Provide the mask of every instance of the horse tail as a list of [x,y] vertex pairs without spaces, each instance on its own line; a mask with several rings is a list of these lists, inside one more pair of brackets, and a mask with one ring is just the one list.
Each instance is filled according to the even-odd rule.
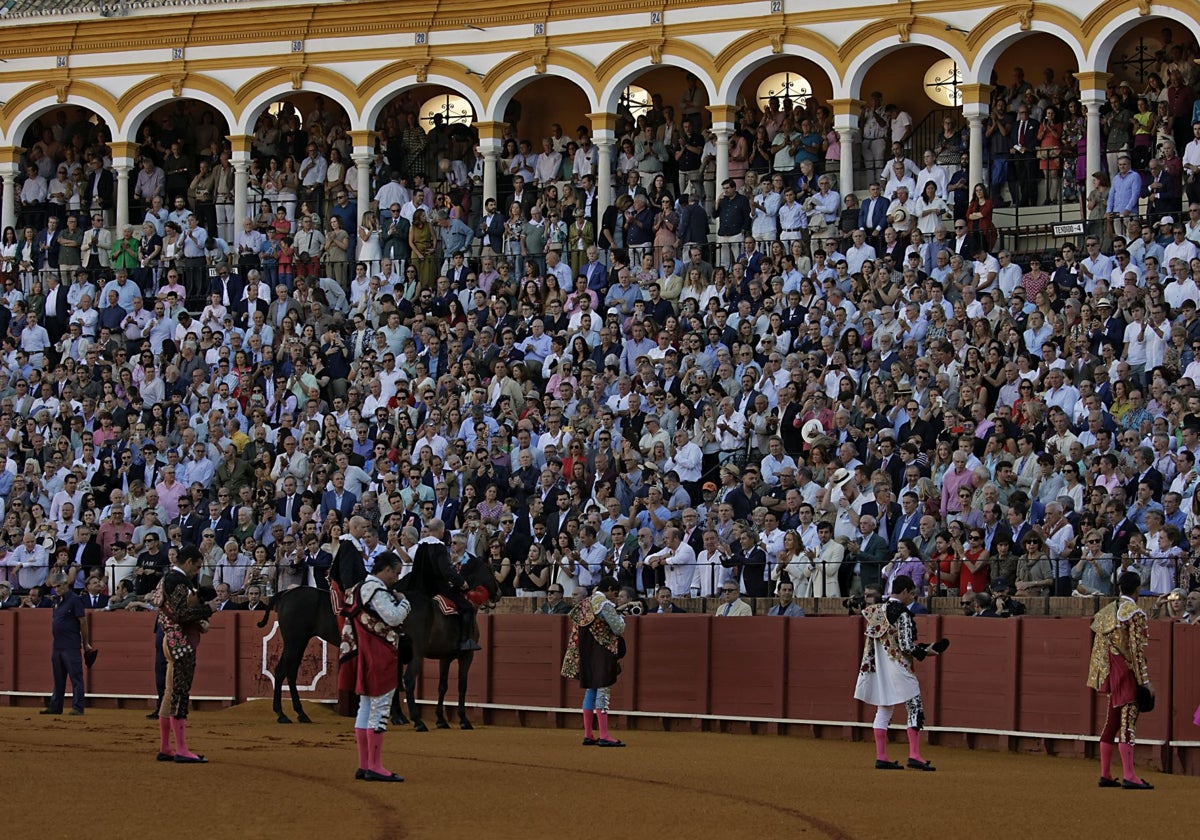
[[271,595],[266,602],[266,608],[263,612],[262,617],[256,626],[260,628],[265,628],[268,622],[271,612],[275,605],[278,595]]

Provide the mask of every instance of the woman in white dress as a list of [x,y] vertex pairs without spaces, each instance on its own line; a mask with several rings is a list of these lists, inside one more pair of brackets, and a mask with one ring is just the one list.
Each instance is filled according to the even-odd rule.
[[799,534],[795,531],[787,531],[784,536],[784,549],[779,555],[776,564],[772,570],[772,578],[777,581],[782,579],[782,573],[786,573],[788,579],[793,585],[795,598],[811,598],[811,580],[816,568],[814,558],[805,553]]
[[359,245],[358,250],[358,259],[367,264],[367,274],[373,277],[379,270],[382,253],[381,249],[379,224],[374,212],[368,211],[363,213],[358,232]]

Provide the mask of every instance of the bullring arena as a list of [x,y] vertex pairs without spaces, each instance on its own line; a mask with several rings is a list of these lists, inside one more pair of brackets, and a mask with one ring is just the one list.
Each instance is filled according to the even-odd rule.
[[[441,0],[0,0],[0,838],[548,838],[552,836],[869,839],[885,834],[1121,840],[1190,830],[1200,756],[1200,0],[826,0],[579,0],[508,4]],[[338,650],[313,639],[300,666],[299,695],[313,721],[283,725],[270,706],[283,634],[253,611],[282,591],[328,586],[345,548],[354,572],[412,570],[419,538],[441,539],[451,552],[432,587],[460,594],[458,572],[479,571],[505,596],[481,617],[466,709],[475,728],[433,728],[436,664],[426,662],[416,690],[430,732],[392,724],[385,756],[404,784],[374,784],[382,732],[340,714]],[[917,663],[925,730],[891,719],[889,767],[871,752],[876,709],[854,699],[867,623],[843,596],[895,596],[898,577],[920,591],[919,639],[950,639],[949,651]],[[1136,779],[1099,778],[1108,699],[1087,687],[1093,616],[1109,604],[1124,573],[1138,576],[1156,705],[1136,722]],[[630,614],[611,702],[613,750],[580,743],[596,701],[561,673],[573,626],[562,609],[615,577],[624,602],[681,614]],[[176,621],[157,584],[195,545],[211,619],[194,660],[176,623],[171,677],[195,667],[188,756],[179,711],[155,723],[155,614]],[[51,709],[52,657],[64,671],[89,656],[85,710]],[[53,652],[52,617],[88,597],[88,634]]]
[[[861,743],[872,712],[851,699],[861,643],[860,619],[841,617],[723,621],[702,615],[631,618],[629,651],[612,702],[624,751],[580,747],[577,687],[557,676],[567,629],[562,617],[518,615],[485,616],[469,699],[475,731],[392,728],[387,752],[404,785],[365,785],[355,782],[351,722],[317,699],[331,699],[330,659],[313,640],[300,676],[313,725],[278,725],[269,707],[270,681],[262,672],[279,650],[248,612],[219,614],[201,649],[191,741],[211,762],[196,768],[155,763],[153,726],[142,714],[153,696],[151,622],[142,616],[104,615],[93,622],[98,659],[89,677],[90,707],[82,718],[36,716],[49,684],[47,645],[36,624],[46,613],[0,614],[0,696],[15,705],[0,710],[6,800],[44,802],[47,782],[68,762],[74,779],[71,811],[88,815],[90,837],[127,837],[139,791],[176,789],[193,801],[226,805],[178,830],[182,837],[275,837],[283,830],[338,831],[364,837],[549,837],[584,822],[619,825],[621,836],[654,836],[676,829],[696,836],[866,838],[899,821],[937,836],[1010,837],[1015,825],[1034,837],[1135,837],[1187,806],[1195,792],[1195,731],[1190,719],[1200,685],[1200,632],[1156,624],[1149,653],[1160,706],[1139,725],[1139,767],[1157,789],[1147,793],[1096,789],[1095,738],[1104,710],[1084,683],[1090,635],[1086,618],[1036,618],[989,622],[957,617],[922,617],[922,637],[953,637],[952,654],[920,666],[933,745],[925,751],[938,773],[874,773],[869,743]],[[6,822],[13,837],[60,836],[38,809],[11,809]],[[419,696],[432,697],[435,671],[427,670]],[[892,753],[900,749],[904,730],[893,728]]]

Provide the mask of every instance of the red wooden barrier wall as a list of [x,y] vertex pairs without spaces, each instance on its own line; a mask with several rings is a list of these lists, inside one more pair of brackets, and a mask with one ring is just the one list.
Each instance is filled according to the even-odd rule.
[[[613,707],[629,726],[687,724],[715,729],[744,722],[749,729],[823,731],[852,736],[874,713],[852,698],[862,646],[861,623],[857,617],[719,619],[695,614],[667,617],[651,616],[629,620],[623,674],[613,693]],[[922,639],[952,638],[949,653],[918,665],[932,738],[944,743],[1082,753],[1104,724],[1104,699],[1084,686],[1091,641],[1088,618],[1043,618],[1003,621],[950,616],[922,616],[917,620]],[[476,655],[468,698],[494,720],[536,722],[541,714],[552,724],[573,724],[565,713],[580,707],[582,689],[559,675],[569,628],[562,616],[500,615],[480,618],[482,651]],[[1191,720],[1200,696],[1200,628],[1154,622],[1149,664],[1159,707],[1139,720],[1138,735],[1150,757],[1165,768],[1200,775],[1200,731]],[[258,629],[259,614],[228,612],[216,615],[202,643],[193,695],[208,704],[224,705],[270,696],[273,683],[268,673],[282,645],[276,628]],[[153,615],[92,613],[92,634],[101,655],[89,675],[89,694],[97,704],[146,703],[153,695]],[[0,703],[30,705],[40,703],[51,688],[49,610],[0,611]],[[336,651],[315,640],[310,643],[301,671],[302,701],[329,700],[335,695]],[[428,662],[417,690],[422,699],[435,696],[437,663]],[[450,695],[455,695],[456,672],[451,672]]]

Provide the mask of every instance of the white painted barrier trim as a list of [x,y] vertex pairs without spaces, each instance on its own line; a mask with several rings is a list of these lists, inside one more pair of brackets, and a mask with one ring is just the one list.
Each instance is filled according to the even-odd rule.
[[[806,719],[772,718],[702,714],[687,714],[647,711],[629,711],[614,709],[609,714],[631,717],[649,717],[775,724],[799,725],[834,726],[870,729],[873,724],[866,722]],[[1099,741],[1098,736],[1006,730],[928,726],[924,729],[931,732],[1035,738],[1095,742]],[[468,707],[499,710],[550,713],[578,713],[578,708],[528,706],[506,704],[467,702]],[[1138,743],[1147,745],[1200,746],[1200,742],[1171,742],[1139,739]],[[418,703],[424,705],[436,705],[436,700],[420,699]],[[891,728],[901,730],[905,728],[901,725],[892,723]]]
[[[157,700],[157,695],[139,694],[102,694],[87,692],[85,698],[131,700]],[[0,691],[0,696],[23,697],[48,697],[51,692],[5,691]],[[237,698],[229,696],[200,696],[192,695],[190,699],[200,701],[208,701],[237,702]]]

